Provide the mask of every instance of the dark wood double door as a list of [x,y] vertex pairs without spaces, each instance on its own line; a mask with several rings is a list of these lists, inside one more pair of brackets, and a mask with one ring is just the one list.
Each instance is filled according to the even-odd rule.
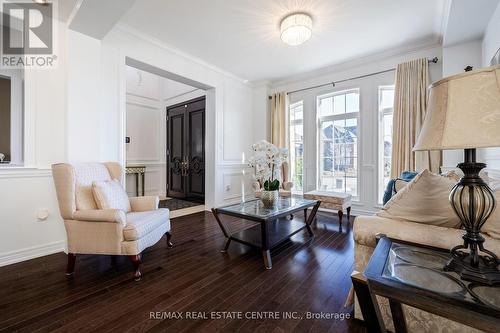
[[167,173],[168,185],[167,194],[169,197],[189,199],[193,201],[204,202],[205,192],[205,96],[176,105],[167,108]]

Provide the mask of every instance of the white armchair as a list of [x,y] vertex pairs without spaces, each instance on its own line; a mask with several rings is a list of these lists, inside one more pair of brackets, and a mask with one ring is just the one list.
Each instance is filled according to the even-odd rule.
[[158,209],[159,200],[158,196],[150,196],[129,198],[131,210],[130,212],[116,209],[98,209],[92,191],[92,185],[94,181],[102,181],[116,179],[120,181],[124,171],[119,163],[109,162],[77,165],[65,164],[58,164],[52,165],[52,171],[61,215],[63,219],[67,235],[68,260],[67,275],[73,275],[77,254],[125,255],[129,257],[135,268],[134,276],[136,280],[140,279],[141,251],[155,244],[166,234],[167,247],[172,247],[171,239],[169,213],[169,209]]
[[[280,182],[279,195],[283,197],[287,197],[291,196],[291,190],[293,187],[293,182],[288,181],[288,161],[287,163],[286,161],[282,163],[281,170],[281,177]],[[262,185],[260,181],[255,181],[253,184],[254,191],[255,197],[260,197],[263,187],[263,183]]]

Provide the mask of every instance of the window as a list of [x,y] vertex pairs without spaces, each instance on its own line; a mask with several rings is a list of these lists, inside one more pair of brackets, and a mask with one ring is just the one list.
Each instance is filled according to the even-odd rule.
[[359,94],[359,89],[352,89],[319,96],[317,98],[317,112],[319,119],[319,188],[322,190],[345,192],[357,197],[358,191],[358,144]]
[[303,102],[302,101],[291,104],[289,109],[290,115],[290,124],[289,131],[290,135],[289,137],[291,173],[291,180],[294,184],[293,190],[299,192],[303,192],[303,162],[304,152],[303,123]]
[[18,69],[15,70],[9,69],[0,70],[0,167],[6,165],[22,165],[23,151],[23,71]]
[[379,196],[378,200],[381,204],[383,200],[383,194],[390,179],[391,167],[392,141],[393,114],[394,92],[394,86],[381,86],[378,93],[379,99],[378,105],[379,113],[379,154],[378,158],[379,164],[378,168],[379,172],[378,181],[379,182],[378,189]]

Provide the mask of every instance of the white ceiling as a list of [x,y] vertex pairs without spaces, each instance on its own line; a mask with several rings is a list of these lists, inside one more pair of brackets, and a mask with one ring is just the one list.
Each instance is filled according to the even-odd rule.
[[468,41],[482,37],[487,26],[495,10],[499,3],[499,0],[476,0],[472,1],[468,0],[454,0],[451,2],[449,18],[444,35],[443,46],[450,46],[461,42]]
[[[247,80],[254,81],[276,79],[335,64],[417,42],[434,40],[438,41],[442,34],[445,0],[258,0],[137,0],[120,22],[194,56]],[[306,43],[297,47],[288,46],[281,42],[279,35],[279,22],[287,13],[303,10],[312,15],[314,20],[313,37]]]

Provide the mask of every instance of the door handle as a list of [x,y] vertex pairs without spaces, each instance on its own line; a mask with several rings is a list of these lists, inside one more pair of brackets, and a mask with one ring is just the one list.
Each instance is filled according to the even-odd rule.
[[189,161],[187,157],[185,156],[184,155],[183,160],[181,163],[181,175],[184,176],[188,176],[189,168]]

